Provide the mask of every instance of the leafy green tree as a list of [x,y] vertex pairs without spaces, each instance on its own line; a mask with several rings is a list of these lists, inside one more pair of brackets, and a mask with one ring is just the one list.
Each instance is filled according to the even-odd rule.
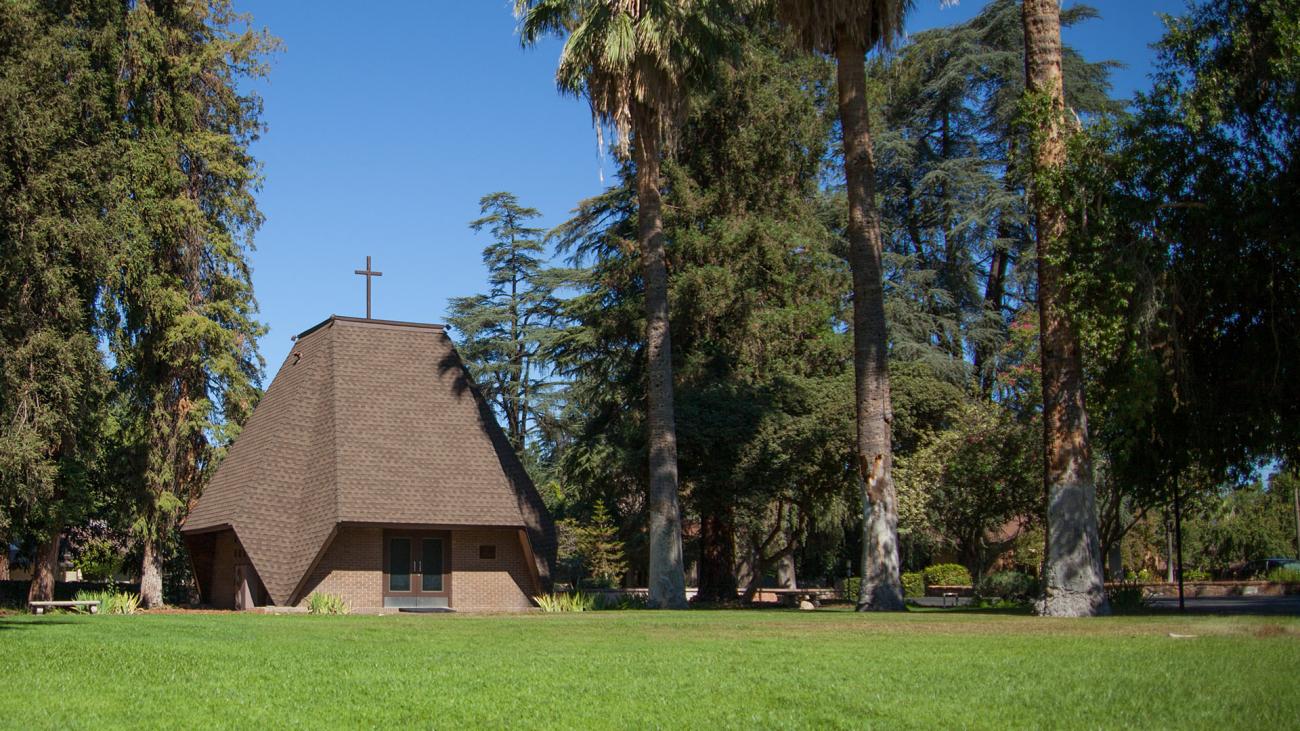
[[468,224],[475,231],[489,230],[494,239],[483,251],[483,260],[488,269],[489,292],[450,300],[449,323],[463,335],[460,350],[485,397],[505,419],[507,436],[527,465],[536,461],[527,458],[528,437],[549,417],[552,370],[545,359],[560,304],[555,295],[556,277],[544,267],[543,230],[527,224],[541,215],[536,209],[521,206],[514,194],[497,191],[480,199],[481,217]]
[[116,166],[115,75],[121,55],[118,35],[122,9],[111,3],[22,1],[7,3],[0,15],[0,219],[0,543],[7,557],[10,540],[27,535],[39,542],[29,600],[51,600],[62,531],[86,506],[98,455],[100,417],[108,386],[103,360],[97,348],[96,309],[119,202],[113,176]]
[[1145,410],[1134,415],[1140,434],[1153,434],[1167,446],[1134,444],[1129,452],[1134,456],[1175,458],[1176,462],[1145,463],[1144,471],[1169,478],[1190,464],[1214,474],[1248,473],[1256,460],[1272,455],[1294,463],[1300,432],[1300,206],[1297,154],[1300,150],[1300,96],[1294,82],[1300,64],[1294,51],[1300,43],[1300,9],[1290,2],[1237,0],[1194,5],[1185,17],[1167,19],[1167,33],[1157,46],[1158,71],[1154,90],[1139,99],[1137,114],[1122,136],[1124,163],[1117,175],[1129,200],[1118,200],[1116,218],[1138,222],[1121,234],[1140,245],[1138,304],[1144,306],[1129,319],[1139,350],[1129,369],[1135,376],[1128,391]]
[[892,478],[891,413],[888,370],[888,344],[883,285],[883,251],[876,194],[876,169],[871,137],[864,56],[875,46],[889,46],[903,33],[903,19],[911,4],[909,0],[777,0],[778,16],[792,29],[805,49],[835,55],[844,165],[849,210],[847,232],[850,266],[853,277],[853,316],[857,449],[855,458],[862,482],[863,520],[862,571],[858,610],[905,610],[899,572],[896,496]]
[[1184,521],[1184,560],[1188,566],[1221,574],[1234,566],[1260,558],[1294,556],[1296,535],[1295,516],[1293,504],[1293,481],[1280,471],[1267,482],[1261,480],[1240,488],[1225,490],[1202,502]]
[[561,91],[588,99],[596,126],[612,126],[620,153],[629,148],[635,165],[639,254],[643,271],[648,394],[650,554],[649,605],[661,608],[686,607],[679,499],[668,289],[661,189],[661,160],[670,143],[689,88],[711,72],[726,43],[725,3],[707,0],[658,0],[630,3],[619,0],[515,0],[523,43],[529,46],[547,34],[566,40],[555,77]]
[[255,404],[262,363],[255,341],[266,329],[257,321],[246,256],[261,220],[254,197],[260,174],[248,148],[260,132],[260,100],[241,84],[264,73],[263,57],[276,46],[269,36],[246,28],[225,0],[207,0],[198,3],[142,2],[132,5],[126,21],[128,54],[123,69],[124,116],[129,132],[124,161],[132,214],[110,277],[109,323],[116,378],[128,405],[127,440],[133,447],[138,510],[134,528],[142,546],[141,601],[146,608],[163,603],[163,561],[176,547],[175,526],[200,492],[220,452]]
[[[1158,72],[1152,92],[1139,96],[1135,115],[1116,124],[1092,126],[1070,137],[1060,200],[1070,220],[1088,223],[1070,228],[1069,257],[1075,268],[1068,280],[1086,348],[1094,431],[1113,481],[1111,496],[1121,497],[1135,516],[1153,508],[1171,509],[1176,496],[1185,506],[1212,499],[1225,484],[1249,483],[1261,459],[1288,458],[1299,442],[1294,373],[1300,330],[1300,284],[1294,215],[1298,109],[1292,76],[1298,11],[1287,3],[1227,2],[1192,6],[1184,17],[1167,19],[1167,34],[1157,46]],[[1108,543],[1123,533],[1112,528]]]
[[933,533],[935,544],[952,550],[976,579],[1025,531],[1034,527],[1042,506],[1041,460],[1041,434],[1037,423],[1021,420],[1002,406],[980,400],[969,403],[958,412],[951,428],[932,434],[918,451],[898,461],[900,502],[924,506],[924,528]]

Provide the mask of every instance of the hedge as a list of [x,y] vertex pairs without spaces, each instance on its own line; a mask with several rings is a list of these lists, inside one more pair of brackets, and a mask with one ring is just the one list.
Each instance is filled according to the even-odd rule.
[[928,567],[923,571],[925,586],[941,585],[948,586],[968,586],[972,584],[972,579],[970,573],[963,565],[949,563],[947,564],[939,564]]

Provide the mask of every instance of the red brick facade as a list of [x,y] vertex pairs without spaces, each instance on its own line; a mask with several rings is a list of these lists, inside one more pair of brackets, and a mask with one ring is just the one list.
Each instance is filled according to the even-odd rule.
[[[532,608],[533,580],[516,529],[468,528],[452,530],[450,608],[459,611],[508,611]],[[370,609],[383,607],[383,527],[345,527],[340,529],[324,555],[311,573],[300,594],[299,606],[304,606],[311,592],[319,592],[340,595],[352,609]],[[480,558],[480,546],[495,546],[495,559]]]

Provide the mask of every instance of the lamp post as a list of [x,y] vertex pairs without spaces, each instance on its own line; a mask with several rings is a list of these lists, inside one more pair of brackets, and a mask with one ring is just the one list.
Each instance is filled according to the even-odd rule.
[[1175,539],[1177,558],[1177,572],[1179,607],[1181,613],[1185,611],[1182,541],[1181,522],[1181,499],[1177,473],[1174,477],[1174,508],[1175,530]]

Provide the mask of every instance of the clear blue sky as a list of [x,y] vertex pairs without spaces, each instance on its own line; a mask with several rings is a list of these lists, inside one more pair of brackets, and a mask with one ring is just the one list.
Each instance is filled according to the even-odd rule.
[[[265,83],[259,83],[269,129],[253,150],[264,165],[265,183],[258,200],[267,221],[257,236],[253,279],[262,319],[271,329],[261,342],[269,382],[290,349],[290,337],[332,314],[364,316],[364,282],[352,271],[363,267],[367,253],[383,276],[374,281],[375,318],[442,323],[448,298],[482,291],[486,279],[479,255],[486,241],[465,226],[478,215],[477,200],[485,193],[507,189],[544,213],[543,226],[559,224],[578,201],[602,190],[601,162],[586,102],[557,95],[552,76],[560,45],[552,42],[528,51],[520,49],[508,0],[358,4],[328,0],[307,4],[267,0],[234,0],[235,7],[285,41]],[[1115,59],[1128,65],[1115,76],[1116,96],[1127,97],[1146,86],[1152,58],[1148,47],[1162,32],[1156,12],[1179,13],[1182,0],[1093,0],[1103,18],[1067,32],[1064,40],[1092,59]],[[911,32],[962,21],[976,14],[984,2],[969,0],[941,10],[939,0],[919,0],[907,27]]]

